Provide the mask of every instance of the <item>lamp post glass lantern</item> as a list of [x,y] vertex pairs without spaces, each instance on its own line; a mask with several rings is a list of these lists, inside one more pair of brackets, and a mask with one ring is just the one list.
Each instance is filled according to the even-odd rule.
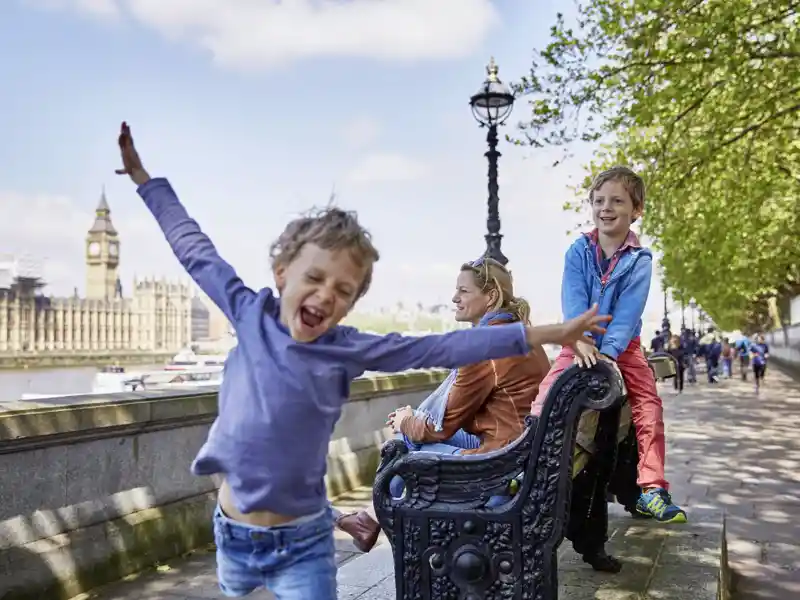
[[509,116],[513,108],[514,96],[509,89],[498,77],[498,68],[492,56],[486,69],[487,77],[478,92],[470,98],[470,105],[474,117],[481,127],[488,127],[487,140],[489,148],[485,155],[488,160],[488,208],[486,241],[487,247],[484,255],[506,265],[508,260],[501,251],[502,236],[500,232],[498,172],[498,160],[501,154],[497,149],[498,142],[497,127],[503,124]]

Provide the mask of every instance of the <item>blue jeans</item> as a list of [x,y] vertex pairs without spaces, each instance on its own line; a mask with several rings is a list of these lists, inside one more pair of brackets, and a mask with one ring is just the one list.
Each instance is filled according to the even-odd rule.
[[696,368],[695,355],[691,354],[690,353],[687,365],[688,373],[688,381],[691,383],[696,383]]
[[395,438],[404,440],[410,451],[423,451],[444,454],[455,454],[453,450],[468,449],[476,449],[480,447],[481,443],[481,438],[462,429],[458,429],[450,438],[442,442],[430,443],[417,443],[410,440],[402,433],[397,434]]
[[718,373],[719,363],[717,359],[706,359],[707,372],[708,382],[713,383],[716,381]]
[[726,378],[731,378],[732,374],[732,358],[722,358],[723,368],[723,373]]
[[[402,434],[398,434],[398,437],[405,440],[406,444],[412,452],[427,452],[439,454],[443,454],[456,455],[461,454],[464,449],[475,449],[480,447],[481,441],[478,437],[460,428],[449,438],[443,442],[416,444],[410,441]],[[402,497],[405,487],[404,482],[400,476],[395,476],[390,482],[390,493],[394,498],[398,498]]]
[[332,514],[329,508],[321,515],[301,522],[272,527],[258,527],[229,519],[217,506],[213,519],[215,540],[217,548],[217,572],[220,589],[228,598],[245,596],[262,587],[269,589],[277,600],[337,600],[336,569]]

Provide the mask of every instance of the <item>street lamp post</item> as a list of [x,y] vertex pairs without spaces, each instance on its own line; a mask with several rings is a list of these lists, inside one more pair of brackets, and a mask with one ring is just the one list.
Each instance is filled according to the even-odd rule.
[[685,300],[684,295],[685,294],[681,293],[681,329],[682,333],[686,328],[685,311]]
[[693,333],[695,330],[695,312],[697,305],[695,298],[691,298],[689,303],[691,318],[691,326]]
[[480,126],[488,128],[487,141],[489,148],[485,155],[488,160],[488,209],[486,242],[487,246],[485,255],[505,265],[508,261],[501,251],[501,242],[499,209],[498,160],[501,154],[497,149],[498,141],[497,128],[505,122],[513,108],[514,96],[509,89],[498,77],[498,68],[492,56],[486,69],[487,77],[478,92],[469,99],[473,114]]
[[664,288],[664,314],[662,322],[662,330],[664,333],[665,338],[669,335],[671,331],[670,327],[671,327],[669,319],[668,306],[668,292],[666,286]]

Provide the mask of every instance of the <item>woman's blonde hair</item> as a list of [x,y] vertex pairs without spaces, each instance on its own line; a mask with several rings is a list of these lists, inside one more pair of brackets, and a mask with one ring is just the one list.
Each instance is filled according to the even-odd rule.
[[502,264],[491,258],[484,257],[470,263],[462,264],[461,272],[468,271],[472,273],[477,287],[485,294],[495,290],[498,299],[490,310],[495,311],[506,311],[513,315],[514,319],[525,324],[530,324],[530,304],[523,298],[514,296],[512,274]]
[[670,337],[669,344],[669,349],[676,349],[680,348],[681,344],[681,340],[679,336],[675,334],[674,334]]

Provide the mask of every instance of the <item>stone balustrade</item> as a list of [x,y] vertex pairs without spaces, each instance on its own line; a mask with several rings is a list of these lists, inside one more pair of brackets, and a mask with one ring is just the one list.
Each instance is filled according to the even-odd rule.
[[[215,504],[216,480],[190,475],[189,465],[204,440],[217,410],[217,390],[208,389],[190,393],[158,392],[121,394],[84,399],[62,398],[32,403],[30,408],[0,412],[0,597],[4,600],[65,599],[211,542],[210,518]],[[400,405],[415,406],[444,379],[444,371],[418,371],[356,380],[329,446],[327,488],[330,496],[371,483],[379,458],[380,447],[390,433],[385,427],[386,414]],[[298,443],[302,443],[302,431],[298,431]]]

